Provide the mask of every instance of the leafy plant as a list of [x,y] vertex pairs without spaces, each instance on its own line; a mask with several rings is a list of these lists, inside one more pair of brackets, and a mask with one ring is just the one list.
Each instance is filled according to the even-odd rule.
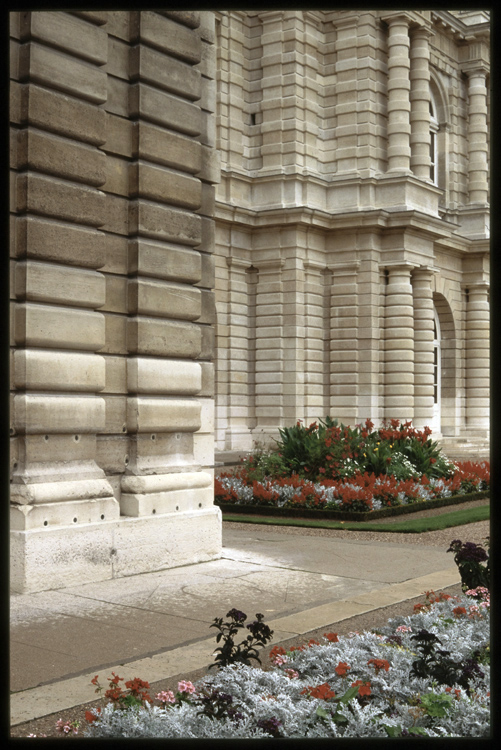
[[416,647],[421,653],[420,657],[412,663],[411,676],[434,679],[439,683],[451,687],[457,684],[464,688],[466,692],[470,693],[470,681],[476,677],[483,677],[484,673],[480,669],[476,660],[473,656],[467,659],[462,663],[449,658],[450,652],[446,650],[436,650],[437,645],[441,643],[440,639],[429,631],[423,629],[410,638],[416,641]]
[[[480,545],[470,542],[463,543],[461,540],[453,540],[447,552],[454,552],[454,560],[459,570],[463,590],[474,589],[479,586],[490,588],[490,565],[489,556],[485,549]],[[489,547],[489,539],[486,539],[487,545]],[[486,565],[482,565],[485,561]]]
[[[263,647],[272,639],[273,631],[263,623],[264,616],[258,613],[254,621],[244,626],[248,615],[236,609],[231,609],[225,616],[231,620],[224,622],[222,618],[215,618],[210,627],[216,627],[219,631],[216,637],[217,644],[223,639],[223,645],[216,649],[217,655],[214,663],[210,667],[218,666],[220,668],[236,663],[242,663],[249,666],[252,658],[261,664],[256,647]],[[246,639],[239,644],[235,644],[234,637],[245,626],[250,632]]]

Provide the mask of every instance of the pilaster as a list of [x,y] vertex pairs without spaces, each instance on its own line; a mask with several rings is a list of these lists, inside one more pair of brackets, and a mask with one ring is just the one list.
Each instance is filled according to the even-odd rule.
[[467,299],[466,306],[465,337],[466,343],[465,379],[466,425],[469,434],[484,436],[489,435],[489,393],[490,371],[489,343],[490,327],[489,302],[489,287],[487,283],[477,282],[470,282],[466,290]]
[[330,263],[328,267],[332,274],[330,296],[330,388],[330,415],[346,424],[354,424],[358,415],[359,371],[358,328],[358,294],[357,277],[360,265],[359,261],[349,262]]
[[414,310],[414,427],[422,430],[426,425],[434,430],[434,353],[433,349],[434,335],[434,311],[432,291],[433,269],[425,267],[414,268],[412,275],[412,279]]
[[412,265],[404,263],[392,266],[387,264],[388,276],[385,299],[385,325],[384,329],[385,347],[384,394],[384,413],[386,419],[414,420],[414,317],[411,278]]

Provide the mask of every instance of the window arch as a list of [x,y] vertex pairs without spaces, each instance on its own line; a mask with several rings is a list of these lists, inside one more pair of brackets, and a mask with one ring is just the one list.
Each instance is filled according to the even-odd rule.
[[430,114],[430,178],[433,184],[438,185],[439,164],[438,159],[438,140],[439,124],[436,105],[432,92],[430,92],[429,112]]
[[447,204],[449,191],[447,178],[449,170],[449,109],[447,99],[447,93],[440,78],[431,70],[429,111],[430,119],[430,179],[432,183],[444,191],[441,201],[442,205]]

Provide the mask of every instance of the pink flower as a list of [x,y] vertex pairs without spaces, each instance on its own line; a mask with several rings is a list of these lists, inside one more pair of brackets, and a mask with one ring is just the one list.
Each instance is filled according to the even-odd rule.
[[156,700],[160,701],[160,702],[165,704],[170,703],[175,703],[175,697],[173,692],[171,691],[161,691],[155,696]]
[[400,632],[404,633],[408,632],[412,632],[412,627],[403,625],[396,627],[396,632]]
[[178,682],[178,691],[181,693],[186,693],[190,694],[195,693],[196,689],[192,682],[183,680],[183,681]]
[[293,679],[299,677],[299,673],[296,670],[289,668],[285,670],[285,672],[290,679]]

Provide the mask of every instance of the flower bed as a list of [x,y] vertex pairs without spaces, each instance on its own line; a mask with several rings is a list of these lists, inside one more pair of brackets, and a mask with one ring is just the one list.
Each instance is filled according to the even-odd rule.
[[451,462],[431,438],[431,430],[427,426],[422,430],[413,429],[411,422],[402,423],[394,419],[376,429],[370,419],[352,428],[328,418],[304,427],[299,420],[294,426],[280,429],[275,449],[257,448],[243,460],[236,472],[219,474],[215,481],[215,504],[232,511],[236,506],[276,509],[287,515],[308,515],[310,511],[325,511],[354,514],[360,521],[363,514],[388,515],[388,510],[407,506],[436,507],[467,494],[471,500],[488,492],[490,484],[490,466],[488,462]]
[[[180,681],[177,694],[164,691],[148,701],[140,697],[149,685],[136,679],[129,689],[130,702],[113,700],[99,712],[89,714],[86,736],[92,738],[138,737],[143,738],[224,738],[407,737],[488,737],[490,729],[489,601],[487,588],[479,588],[454,598],[426,591],[426,601],[415,607],[415,615],[390,620],[386,627],[374,632],[351,633],[344,637],[326,632],[322,644],[314,640],[289,652],[277,645],[270,651],[275,665],[268,671],[239,663],[226,666],[195,684]],[[114,691],[119,680],[115,675],[109,689]]]
[[490,481],[490,467],[488,462],[463,462],[455,464],[455,472],[448,478],[429,478],[425,475],[415,479],[397,480],[394,476],[357,473],[351,477],[315,482],[297,476],[276,479],[250,480],[245,470],[222,474],[215,479],[215,503],[228,511],[256,512],[268,514],[314,517],[320,511],[328,511],[322,516],[351,520],[363,520],[447,505],[488,496]]

